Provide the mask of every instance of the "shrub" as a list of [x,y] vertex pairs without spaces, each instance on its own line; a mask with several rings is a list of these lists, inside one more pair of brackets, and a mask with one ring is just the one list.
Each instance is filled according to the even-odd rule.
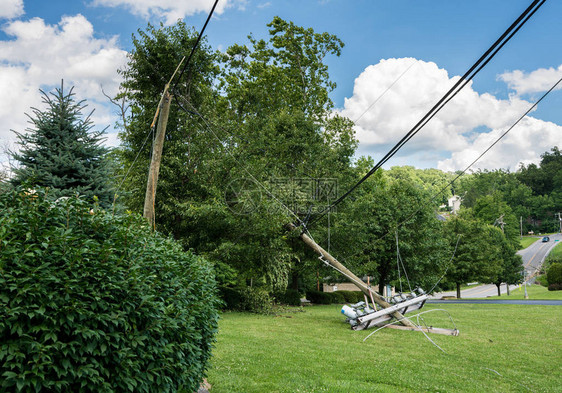
[[232,310],[241,310],[242,296],[239,289],[227,287],[220,287],[219,291],[221,298],[223,301],[223,305],[225,309]]
[[331,298],[331,303],[341,304],[346,302],[344,295],[339,292],[341,291],[330,292],[329,294]]
[[363,300],[363,293],[359,291],[336,291],[342,295],[347,303],[356,303],[362,300]]
[[332,298],[329,293],[313,290],[314,291],[310,291],[306,292],[306,296],[308,300],[315,304],[331,304],[332,302]]
[[301,297],[300,293],[296,290],[292,289],[287,289],[284,293],[278,294],[276,297],[277,299],[280,303],[292,306],[300,306],[301,304]]
[[556,283],[552,284],[549,284],[548,289],[549,291],[562,290],[562,284]]
[[553,284],[562,284],[562,263],[554,263],[548,268],[547,273],[547,281],[549,285],[549,286]]
[[153,233],[142,218],[130,215],[114,217],[103,211],[90,211],[90,206],[76,197],[57,203],[49,202],[45,191],[39,190],[34,195],[27,195],[20,189],[0,195],[0,368],[2,391],[155,392],[195,391],[205,374],[217,325],[217,298],[212,269],[209,263],[193,254],[184,252],[174,241]]
[[272,311],[272,300],[270,295],[268,291],[263,288],[255,287],[246,287],[240,291],[241,296],[240,311],[246,311],[261,314],[270,314]]
[[541,276],[537,276],[535,281],[540,285],[546,287],[548,287],[548,283],[546,277],[546,275],[539,275]]

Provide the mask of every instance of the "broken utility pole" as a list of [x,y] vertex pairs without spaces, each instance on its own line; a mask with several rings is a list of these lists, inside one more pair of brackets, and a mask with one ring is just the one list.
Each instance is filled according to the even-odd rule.
[[171,100],[172,96],[168,91],[169,84],[166,87],[160,103],[158,122],[156,130],[156,134],[153,147],[152,155],[145,196],[145,200],[143,212],[143,216],[147,219],[153,228],[155,228],[155,198],[158,178],[166,129],[170,110]]
[[[301,233],[300,238],[317,253],[331,266],[349,278],[368,298],[372,297],[373,301],[378,304],[383,308],[389,308],[393,306],[385,300],[385,299],[367,286],[361,279],[356,276],[319,245],[314,240],[304,233]],[[395,311],[390,314],[395,317],[402,325],[414,328],[414,325],[399,312]],[[289,224],[285,227],[290,231],[297,230],[296,226],[292,224]]]

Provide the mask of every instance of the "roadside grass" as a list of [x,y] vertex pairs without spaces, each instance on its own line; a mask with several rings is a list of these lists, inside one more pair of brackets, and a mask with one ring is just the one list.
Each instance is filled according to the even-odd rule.
[[[445,309],[452,315],[460,332],[458,337],[429,335],[446,353],[433,346],[421,333],[383,329],[364,342],[362,341],[372,330],[355,332],[349,329],[337,305],[305,307],[304,312],[288,312],[275,316],[266,316],[243,313],[227,312],[222,315],[211,369],[208,378],[212,386],[212,393],[291,392],[355,392],[562,392],[560,380],[562,360],[562,346],[559,334],[562,317],[560,306],[492,305],[451,304],[447,305],[428,305],[422,310]],[[424,314],[426,324],[438,327],[452,327],[448,318],[442,311]]]
[[561,242],[557,242],[557,245],[552,249],[547,257],[547,259],[552,259],[556,258],[558,259],[562,258],[562,249]]
[[[527,292],[530,300],[562,300],[562,290],[554,291],[548,291],[548,289],[541,285],[533,284],[531,285],[527,285]],[[492,299],[517,300],[524,299],[524,288],[522,285],[521,287],[510,291],[510,295],[504,294],[501,296],[493,296],[485,298],[486,299],[479,298],[479,300]],[[562,313],[562,310],[559,311]]]
[[538,237],[522,237],[524,238],[520,239],[520,245],[521,245],[520,249],[524,249],[528,247],[539,239]]

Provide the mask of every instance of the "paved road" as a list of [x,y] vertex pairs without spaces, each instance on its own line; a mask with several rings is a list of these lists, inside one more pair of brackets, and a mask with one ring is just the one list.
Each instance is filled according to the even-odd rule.
[[550,241],[544,243],[540,240],[532,244],[532,245],[525,249],[518,251],[518,254],[522,256],[527,277],[533,276],[540,268],[546,257],[553,247],[559,243],[562,239],[562,234],[556,234],[554,235],[549,235]]
[[[518,254],[522,256],[523,262],[527,277],[530,277],[527,283],[531,283],[535,280],[533,276],[537,273],[548,254],[556,244],[562,241],[562,234],[557,234],[553,235],[549,235],[550,241],[544,243],[540,240],[542,236],[536,238],[540,239],[527,248],[519,251]],[[497,287],[491,283],[484,285],[476,285],[461,291],[461,298],[482,298],[490,296],[497,296]],[[436,293],[431,297],[438,300],[444,296],[456,297],[456,291],[450,291],[446,292]],[[502,284],[501,289],[502,295],[507,293],[507,286]],[[519,285],[511,285],[510,291],[517,289]]]
[[523,300],[501,299],[461,299],[439,300],[430,299],[426,302],[429,304],[461,304],[465,303],[470,304],[504,304],[527,305],[553,305],[562,306],[562,300]]

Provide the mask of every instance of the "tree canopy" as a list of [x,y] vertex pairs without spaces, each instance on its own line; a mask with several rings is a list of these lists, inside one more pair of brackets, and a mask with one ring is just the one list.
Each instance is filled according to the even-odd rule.
[[[250,38],[250,47],[235,44],[222,55],[213,52],[203,43],[188,68],[189,72],[178,83],[168,125],[158,188],[156,221],[159,228],[174,235],[185,246],[205,255],[216,264],[222,284],[250,281],[275,286],[286,285],[291,267],[302,258],[302,250],[290,247],[292,240],[282,231],[282,224],[296,220],[295,215],[283,207],[279,202],[304,217],[310,204],[316,202],[310,188],[316,183],[304,180],[324,178],[343,178],[350,164],[356,145],[351,122],[341,117],[327,117],[332,104],[327,95],[333,87],[322,59],[329,54],[338,54],[342,44],[334,35],[316,33],[275,17],[271,24],[269,41]],[[193,31],[181,22],[173,26],[156,28],[150,25],[136,36],[122,87],[132,106],[127,127],[121,135],[125,143],[121,156],[124,170],[132,164],[146,137],[166,77],[171,76],[183,53],[196,38]],[[147,145],[124,186],[132,194],[131,207],[140,209],[150,151]],[[298,62],[302,65],[297,74],[292,73]]]
[[[224,286],[261,285],[269,289],[282,288],[290,284],[297,290],[303,281],[309,283],[323,277],[339,275],[324,270],[312,253],[291,234],[284,233],[283,224],[290,222],[315,222],[308,229],[321,244],[336,247],[338,255],[353,256],[348,262],[360,274],[372,275],[381,285],[388,283],[398,284],[396,233],[402,259],[414,285],[431,286],[440,275],[460,233],[477,246],[464,245],[458,267],[451,270],[448,280],[459,285],[467,280],[492,280],[500,276],[500,263],[482,254],[481,247],[497,247],[480,239],[502,223],[513,254],[518,242],[520,216],[536,221],[524,223],[529,228],[538,223],[538,218],[552,213],[552,195],[535,195],[532,188],[508,171],[482,171],[462,178],[452,185],[448,185],[455,175],[433,169],[421,170],[410,167],[395,167],[375,175],[336,209],[316,220],[319,214],[372,166],[372,158],[353,159],[357,145],[352,121],[334,113],[330,93],[335,88],[325,61],[328,56],[339,56],[344,44],[336,35],[318,32],[276,17],[268,24],[269,34],[264,38],[249,36],[247,42],[234,44],[222,52],[214,52],[204,39],[182,78],[172,82],[174,99],[168,123],[156,201],[156,222],[158,228],[180,240],[184,247],[204,255],[216,265],[218,281]],[[130,101],[131,110],[124,124],[120,157],[123,173],[134,164],[124,186],[129,195],[127,205],[140,212],[146,179],[146,170],[150,156],[150,125],[162,90],[182,57],[195,42],[195,31],[182,22],[169,27],[149,25],[133,37],[134,46],[123,74],[122,94]],[[452,194],[459,195],[470,212],[443,225],[437,219],[437,208]]]

